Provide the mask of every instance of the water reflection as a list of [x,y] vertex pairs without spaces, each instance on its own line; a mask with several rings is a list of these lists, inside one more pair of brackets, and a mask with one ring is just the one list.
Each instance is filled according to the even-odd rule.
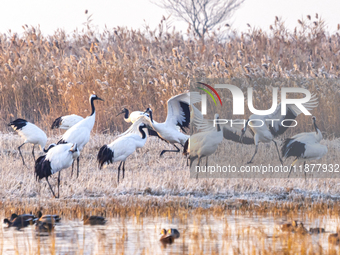
[[[339,218],[332,218],[328,216],[309,218],[304,215],[297,215],[294,219],[304,223],[307,229],[311,227],[323,227],[327,232],[319,234],[298,234],[280,231],[279,227],[282,222],[287,222],[286,218],[267,216],[246,216],[235,214],[219,217],[204,215],[194,215],[185,218],[151,217],[125,218],[109,218],[106,225],[94,226],[84,225],[81,220],[62,219],[60,223],[56,224],[55,230],[51,235],[39,234],[35,231],[35,226],[30,226],[20,231],[13,228],[4,227],[0,233],[0,247],[4,254],[91,254],[145,254],[213,254],[228,254],[232,253],[241,254],[268,250],[280,252],[299,251],[329,252],[329,248],[338,251],[338,247],[329,245],[327,239],[330,233],[335,233]],[[162,228],[177,228],[180,233],[180,238],[176,239],[173,244],[162,244],[159,240]]]

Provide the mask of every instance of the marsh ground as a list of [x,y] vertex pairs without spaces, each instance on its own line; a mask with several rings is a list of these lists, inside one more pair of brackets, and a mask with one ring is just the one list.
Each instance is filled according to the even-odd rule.
[[[339,224],[339,187],[337,178],[319,179],[284,178],[278,179],[222,179],[190,178],[190,171],[182,154],[166,154],[159,159],[160,150],[170,145],[151,137],[144,148],[132,155],[126,163],[126,171],[124,180],[117,184],[117,162],[100,170],[97,166],[96,157],[100,146],[113,140],[115,136],[105,135],[93,135],[81,155],[79,179],[71,175],[71,169],[62,171],[61,192],[61,199],[53,199],[45,180],[35,181],[30,145],[24,145],[23,153],[29,168],[24,167],[16,148],[22,143],[21,137],[11,134],[2,134],[0,138],[1,152],[0,180],[1,220],[12,213],[35,212],[40,208],[46,213],[60,213],[64,219],[52,236],[37,238],[33,226],[21,231],[2,229],[1,250],[2,254],[36,254],[39,250],[41,254],[123,254],[158,254],[162,252],[169,254],[232,254],[257,253],[267,251],[278,254],[310,253],[315,254],[339,252],[337,246],[328,245],[327,238],[329,234],[335,232]],[[245,158],[251,156],[254,148],[224,141],[220,146],[217,155],[228,155],[233,164],[244,164]],[[327,233],[319,235],[302,235],[295,233],[282,233],[277,229],[281,223],[288,222],[294,219],[303,222],[306,227],[324,227]],[[160,229],[172,227],[178,228],[182,234],[174,245],[164,248],[158,241]],[[270,163],[277,164],[277,156],[273,146],[261,144],[256,160],[256,164]],[[110,219],[106,227],[83,227],[81,220],[84,213],[103,215]],[[322,141],[327,145],[329,152],[320,162],[336,162],[339,157],[340,140]],[[57,136],[48,140],[53,143],[58,140]],[[52,185],[56,185],[56,176],[51,181]]]

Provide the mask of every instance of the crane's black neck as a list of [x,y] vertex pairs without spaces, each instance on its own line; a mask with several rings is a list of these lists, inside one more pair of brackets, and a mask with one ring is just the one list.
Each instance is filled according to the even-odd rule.
[[92,111],[91,116],[95,113],[94,100],[94,98],[91,98],[91,107]]
[[152,111],[147,112],[149,113],[149,116],[152,123],[153,123],[153,120]]
[[[220,124],[218,123],[216,124],[217,132],[221,131]],[[218,117],[217,119],[219,119]]]
[[124,110],[125,112],[124,118],[127,119],[128,119],[129,115],[129,110],[125,108]]
[[313,124],[315,129],[315,131],[317,134],[319,130],[316,124],[316,122],[317,121],[313,120]]
[[43,148],[43,152],[46,153],[52,148],[56,146],[56,144],[52,143],[54,144],[50,144],[47,149]]
[[141,134],[142,135],[142,139],[145,139],[146,138],[146,134],[143,129],[145,126],[141,125],[140,127],[139,125],[139,131]]
[[249,120],[250,121],[249,118],[246,122],[244,129],[247,130],[248,124]]

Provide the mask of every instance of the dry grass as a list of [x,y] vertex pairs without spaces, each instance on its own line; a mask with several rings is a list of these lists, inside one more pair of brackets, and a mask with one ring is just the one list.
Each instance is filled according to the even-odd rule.
[[[332,116],[339,116],[339,108],[336,103],[339,96],[339,58],[340,42],[338,33],[330,34],[326,33],[323,19],[313,17],[300,22],[294,31],[288,31],[281,19],[277,18],[268,34],[260,29],[250,27],[247,32],[240,33],[227,29],[210,33],[203,46],[190,29],[184,34],[171,29],[168,19],[163,19],[154,31],[147,27],[141,31],[117,27],[98,32],[89,23],[86,29],[68,34],[59,29],[52,35],[44,36],[39,29],[25,26],[22,36],[8,32],[0,35],[0,102],[2,123],[0,128],[6,131],[4,124],[14,118],[21,117],[38,124],[46,131],[55,118],[65,114],[73,113],[85,116],[89,113],[88,96],[93,90],[107,101],[98,104],[96,131],[122,131],[128,127],[122,120],[113,118],[124,104],[133,110],[144,109],[151,105],[155,111],[155,119],[163,121],[167,98],[187,90],[194,79],[227,79],[238,84],[255,85],[265,90],[265,86],[304,86],[319,94],[320,102],[318,114],[329,125],[320,127],[329,134],[340,135],[338,119]],[[257,108],[268,107],[261,102],[261,95],[255,95]],[[270,89],[262,95],[272,95]]]

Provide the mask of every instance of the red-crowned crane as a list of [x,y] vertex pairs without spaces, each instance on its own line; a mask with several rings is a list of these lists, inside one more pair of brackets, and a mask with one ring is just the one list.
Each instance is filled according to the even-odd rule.
[[25,162],[21,152],[20,148],[27,143],[33,144],[32,153],[35,162],[35,158],[34,151],[35,145],[39,145],[40,149],[44,152],[47,152],[44,147],[45,147],[47,141],[47,137],[44,131],[43,131],[35,125],[23,119],[19,118],[9,123],[8,126],[10,126],[24,139],[25,139],[24,143],[19,146],[18,149],[23,162],[23,165],[25,165]]
[[178,144],[184,146],[185,142],[188,140],[189,136],[180,132],[178,126],[183,130],[184,127],[188,127],[190,122],[190,113],[189,106],[194,102],[190,102],[190,93],[195,93],[199,95],[197,92],[188,92],[173,97],[168,100],[167,105],[167,117],[165,122],[159,123],[153,120],[153,113],[151,108],[147,108],[145,112],[149,114],[149,118],[145,116],[141,116],[135,123],[145,123],[149,128],[156,132],[159,137],[174,146],[177,150],[163,150],[160,154],[161,157],[165,152],[178,152],[181,150],[175,145]]
[[[96,95],[92,94],[89,99],[91,105],[92,111],[91,115],[87,117],[73,126],[65,132],[58,144],[67,143],[76,143],[80,152],[82,151],[84,147],[88,142],[89,141],[91,132],[95,123],[95,110],[94,101],[97,100],[105,101]],[[77,178],[79,175],[79,156],[77,159]],[[73,172],[73,166],[72,168],[72,174]]]
[[[268,143],[272,142],[275,144],[279,159],[282,165],[283,162],[280,156],[280,153],[276,141],[273,139],[276,137],[283,134],[293,122],[293,121],[298,115],[302,113],[300,109],[293,104],[287,104],[286,109],[286,115],[281,115],[281,102],[272,114],[266,115],[251,115],[247,121],[245,126],[242,130],[240,141],[241,143],[245,135],[249,122],[253,123],[250,127],[255,146],[255,151],[251,159],[246,163],[251,164],[258,150],[258,145],[260,142],[264,143]],[[317,96],[313,95],[310,101],[302,104],[307,110],[311,110],[318,105],[317,100]],[[267,121],[265,120],[276,120],[274,121]],[[284,120],[284,126],[281,124]],[[237,141],[236,139],[233,141]]]
[[97,158],[100,168],[106,163],[108,164],[115,162],[120,161],[118,169],[118,184],[119,182],[119,177],[121,165],[123,164],[123,178],[124,180],[125,166],[125,162],[128,156],[129,157],[137,148],[141,148],[145,145],[147,138],[146,132],[147,126],[143,123],[136,124],[136,121],[129,129],[129,133],[125,134],[121,136],[111,143],[107,145],[103,145],[100,149]]
[[[208,164],[208,157],[213,154],[217,150],[218,146],[223,140],[223,132],[221,126],[217,123],[215,127],[213,126],[213,122],[205,119],[201,119],[201,124],[202,122],[201,129],[203,132],[196,133],[190,136],[185,147],[185,148],[189,154],[190,161],[190,168],[194,160],[198,158],[198,162],[197,166],[199,166],[202,158],[206,156],[206,168]],[[214,117],[216,121],[219,119],[219,115],[216,113]],[[198,171],[196,176],[198,178]],[[202,126],[206,126],[203,129]],[[185,154],[185,149],[184,152]]]
[[69,129],[76,124],[84,119],[83,117],[73,114],[71,115],[67,115],[59,117],[56,119],[54,121],[51,127],[51,129],[58,129],[56,128],[67,130]]
[[[295,157],[295,159],[291,165],[288,178],[290,174],[293,166],[299,161],[304,161],[304,165],[303,169],[305,168],[306,160],[317,160],[322,158],[328,151],[327,146],[320,144],[320,142],[322,139],[322,134],[316,124],[316,119],[313,115],[312,120],[315,132],[307,132],[298,134],[290,138],[286,138],[281,148],[282,157],[284,158]],[[304,172],[306,178],[306,172]]]
[[[69,167],[73,164],[74,160],[79,157],[80,153],[78,149],[77,144],[65,143],[67,144],[59,144],[48,150],[47,154],[38,158],[35,163],[35,171],[36,179],[40,179],[45,178],[51,190],[54,197],[59,198],[60,175],[60,171]],[[56,196],[48,180],[48,177],[58,172],[58,196]]]
[[128,123],[132,123],[132,124],[141,116],[146,115],[144,116],[149,117],[149,115],[144,113],[145,112],[139,111],[135,111],[131,112],[130,116],[129,114],[129,110],[127,108],[123,108],[121,112],[117,115],[116,116],[116,117],[122,114],[124,114],[124,121]]

